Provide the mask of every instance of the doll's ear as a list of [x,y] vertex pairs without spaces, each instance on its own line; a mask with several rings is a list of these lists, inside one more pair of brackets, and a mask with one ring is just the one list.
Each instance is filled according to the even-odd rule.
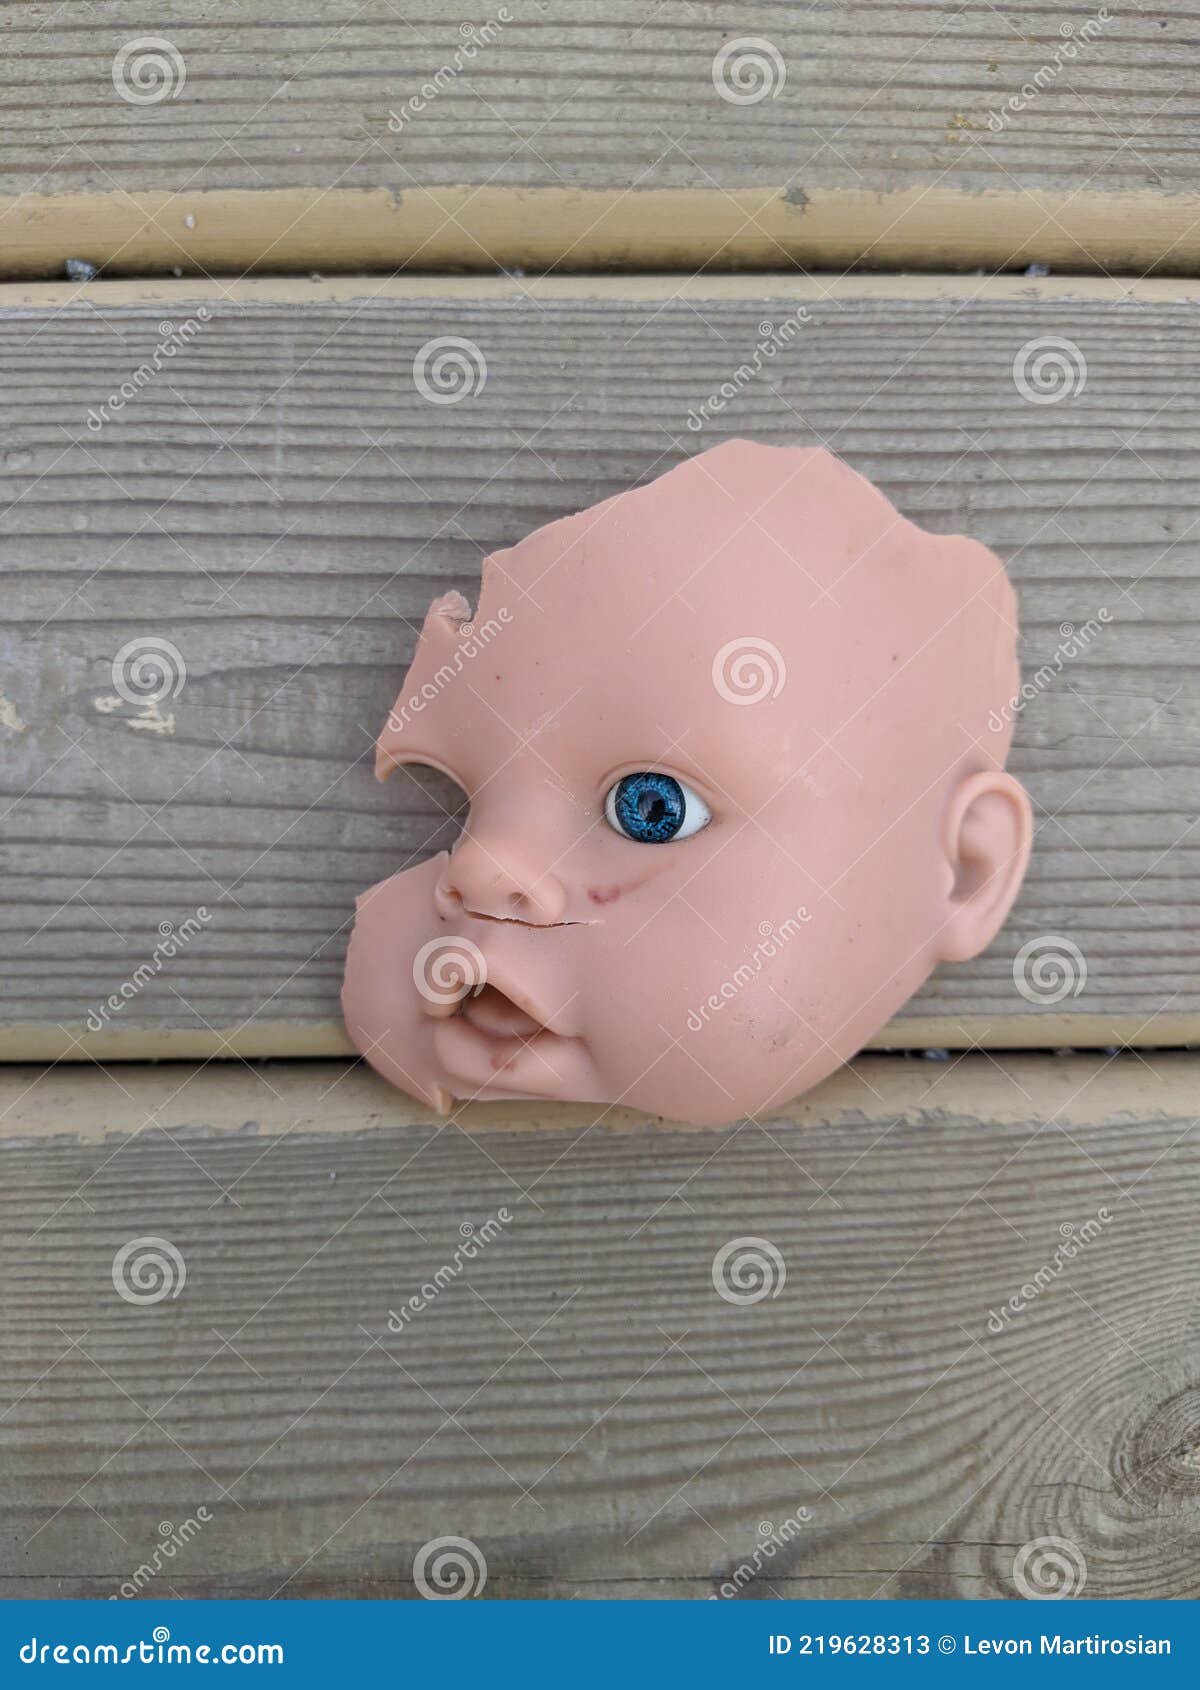
[[951,877],[944,921],[934,944],[939,961],[964,961],[980,953],[996,935],[1014,903],[1028,863],[1032,841],[1033,821],[1030,800],[1017,779],[1002,770],[988,770],[968,777],[953,794],[944,822],[944,845]]

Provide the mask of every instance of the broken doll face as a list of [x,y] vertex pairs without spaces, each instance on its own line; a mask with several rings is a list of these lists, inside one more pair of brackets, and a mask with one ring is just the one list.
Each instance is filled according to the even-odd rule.
[[[877,573],[912,529],[874,489],[826,453],[732,443],[695,458],[654,483],[547,527],[487,561],[476,613],[455,593],[431,606],[412,667],[379,742],[378,771],[421,762],[452,776],[469,798],[469,816],[455,849],[393,875],[360,897],[343,996],[348,1029],[369,1062],[397,1086],[444,1112],[454,1100],[536,1098],[620,1105],[699,1123],[726,1122],[788,1100],[852,1055],[922,982],[941,954],[957,877],[941,833],[955,788],[1004,748],[976,746],[977,721],[962,723],[966,626],[942,624],[944,606],[923,602],[915,569],[879,601]],[[994,699],[984,674],[1011,681],[1011,626],[973,654],[983,715]],[[934,547],[982,547],[919,536]]]

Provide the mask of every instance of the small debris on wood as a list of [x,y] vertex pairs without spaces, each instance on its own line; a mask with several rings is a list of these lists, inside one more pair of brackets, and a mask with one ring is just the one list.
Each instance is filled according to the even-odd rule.
[[97,266],[86,259],[72,257],[65,260],[64,268],[67,279],[74,282],[89,282],[97,276]]

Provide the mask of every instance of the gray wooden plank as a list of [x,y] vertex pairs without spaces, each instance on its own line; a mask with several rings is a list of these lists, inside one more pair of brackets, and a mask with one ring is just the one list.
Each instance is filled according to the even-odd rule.
[[595,264],[681,263],[966,265],[1050,259],[1073,270],[1160,264],[1186,274],[1195,261],[1197,8],[1080,8],[1071,0],[1013,0],[1004,9],[906,0],[882,10],[868,0],[611,1],[602,14],[584,16],[567,0],[517,0],[482,10],[470,39],[459,6],[416,0],[399,11],[384,0],[193,5],[167,0],[155,10],[161,81],[144,49],[118,58],[147,35],[144,8],[129,0],[99,7],[14,4],[5,9],[10,72],[0,96],[0,265],[7,274],[59,274],[67,256],[103,261],[113,273],[152,269],[353,268],[394,265]]
[[[1100,176],[1109,187],[1195,190],[1196,10],[1190,3],[1164,14],[1115,7],[1097,32],[1073,0],[1011,0],[1005,11],[903,0],[882,13],[867,0],[796,7],[784,0],[609,1],[601,14],[583,15],[566,0],[517,0],[484,9],[471,20],[482,33],[473,57],[465,53],[462,10],[441,0],[410,0],[401,13],[387,4],[293,0],[197,6],[163,0],[153,22],[183,63],[167,65],[165,98],[128,100],[114,88],[114,57],[145,34],[145,11],[132,0],[114,0],[102,7],[13,4],[6,9],[5,39],[13,73],[6,79],[0,191],[15,193],[152,188],[388,187],[399,193],[420,185],[741,187],[792,181],[879,190],[951,178],[962,186],[1083,187]],[[772,92],[752,102],[718,97],[712,61],[744,37],[768,41],[778,59],[759,48]],[[446,63],[452,69],[419,113],[404,105]],[[1000,111],[1047,64],[1039,90],[1020,112]],[[155,91],[151,66],[140,88],[134,81],[135,54],[123,76],[136,95]],[[744,85],[726,72],[726,87],[746,95],[758,87],[748,63]]]
[[[720,297],[673,296],[673,286],[466,285],[455,295],[422,298],[419,284],[386,284],[377,298],[274,305],[245,298],[153,304],[9,309],[0,319],[5,411],[0,561],[6,580],[2,641],[5,967],[0,983],[0,1024],[33,1035],[64,1026],[63,1048],[154,949],[163,926],[209,911],[204,927],[108,1021],[116,1036],[299,1023],[324,1038],[335,1025],[343,948],[356,890],[453,839],[453,791],[438,777],[402,773],[382,789],[371,777],[371,739],[395,695],[425,603],[451,583],[473,594],[480,556],[728,435],[830,444],[929,528],[975,533],[1005,557],[1021,590],[1024,673],[1057,666],[1018,720],[1014,762],[1039,812],[1032,870],[1014,917],[985,957],[938,973],[906,1012],[918,1037],[968,1044],[986,1028],[1063,1040],[1059,1012],[1073,1012],[1073,1038],[1163,1040],[1200,1006],[1195,970],[1200,739],[1194,661],[1198,441],[1193,413],[1200,346],[1193,305],[1163,295],[1118,305],[1048,286],[1040,298],[980,297],[858,296],[849,281],[832,293],[735,283]],[[169,639],[186,664],[186,683],[155,723],[113,694],[112,660],[131,638]],[[485,389],[453,406],[430,406],[413,384],[417,349],[443,333],[469,337],[487,358]],[[1027,403],[1011,373],[1022,346],[1049,335],[1068,338],[1088,367],[1084,389],[1058,405]],[[1068,937],[1087,961],[1078,996],[1026,999],[1013,986],[1017,947],[1044,934]],[[687,418],[804,299],[812,321],[700,434]],[[166,323],[200,322],[196,336],[98,432],[86,420],[161,344]],[[1067,627],[1099,630],[1079,657],[1054,665]]]
[[[185,1521],[202,1525],[141,1591],[161,1595],[414,1595],[413,1556],[431,1538],[468,1536],[487,1559],[487,1596],[700,1596],[733,1590],[744,1596],[1015,1596],[1014,1561],[1024,1545],[1052,1536],[1075,1545],[1090,1597],[1195,1597],[1197,1400],[1195,1058],[1126,1056],[930,1064],[876,1056],[771,1121],[721,1132],[664,1130],[627,1114],[600,1124],[585,1110],[474,1106],[453,1123],[437,1123],[363,1071],[335,1064],[5,1072],[4,1117],[0,1576],[5,1594],[115,1595]],[[116,1252],[145,1235],[167,1240],[185,1264],[174,1294],[137,1306],[114,1289]],[[737,1305],[717,1292],[713,1259],[730,1240],[767,1239],[775,1294]],[[439,1288],[397,1333],[388,1315],[448,1264]],[[465,1265],[453,1253],[503,1209],[510,1217]]]

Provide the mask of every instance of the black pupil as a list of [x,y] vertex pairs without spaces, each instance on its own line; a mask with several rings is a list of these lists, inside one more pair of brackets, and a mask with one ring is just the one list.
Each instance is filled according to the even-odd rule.
[[651,792],[646,792],[639,796],[638,805],[639,814],[644,821],[650,824],[656,824],[662,820],[666,814],[667,807],[661,795]]

